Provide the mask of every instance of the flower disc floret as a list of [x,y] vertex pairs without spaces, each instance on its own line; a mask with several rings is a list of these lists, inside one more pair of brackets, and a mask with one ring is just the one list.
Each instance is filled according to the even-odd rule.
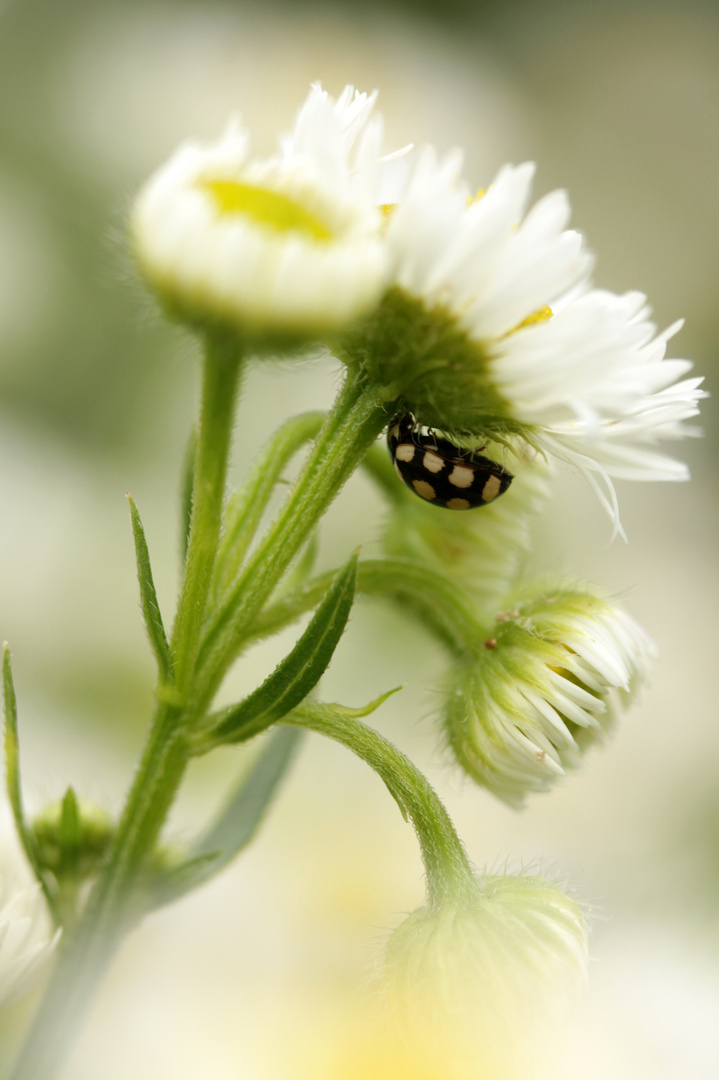
[[589,587],[541,590],[499,615],[477,659],[460,666],[455,672],[445,711],[445,732],[457,761],[474,779],[508,804],[520,807],[528,793],[547,790],[568,768],[576,767],[589,746],[603,741],[615,722],[618,694],[627,698],[646,678],[656,650],[653,644],[636,622]]
[[192,323],[224,325],[253,340],[308,340],[347,325],[375,303],[383,286],[386,259],[380,233],[383,218],[376,204],[376,172],[382,125],[369,119],[375,100],[348,87],[336,102],[318,87],[313,87],[292,132],[275,156],[261,162],[250,157],[248,132],[235,119],[215,144],[186,143],[150,179],[137,197],[130,221],[135,252],[145,277],[176,316]]

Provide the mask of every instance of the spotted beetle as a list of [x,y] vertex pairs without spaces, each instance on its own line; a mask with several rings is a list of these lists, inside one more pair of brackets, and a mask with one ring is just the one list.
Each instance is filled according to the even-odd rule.
[[419,424],[412,413],[406,413],[393,421],[389,428],[387,437],[390,454],[396,471],[402,481],[421,498],[435,505],[455,510],[462,510],[483,506],[505,492],[513,479],[512,474],[498,463],[474,451],[464,449]]

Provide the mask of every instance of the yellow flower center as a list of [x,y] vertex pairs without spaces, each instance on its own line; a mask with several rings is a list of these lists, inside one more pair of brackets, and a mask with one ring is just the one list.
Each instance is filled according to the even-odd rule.
[[334,239],[334,234],[325,223],[303,206],[280,192],[231,180],[202,180],[199,185],[209,192],[222,215],[240,215],[251,219],[254,223],[281,234],[298,233],[314,242],[326,243]]

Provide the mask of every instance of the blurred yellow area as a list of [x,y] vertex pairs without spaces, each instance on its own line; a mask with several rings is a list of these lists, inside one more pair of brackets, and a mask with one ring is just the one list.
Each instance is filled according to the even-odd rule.
[[[162,607],[171,613],[178,572],[179,465],[194,412],[196,345],[161,321],[140,287],[123,243],[124,214],[141,181],[187,136],[216,136],[232,111],[241,111],[263,153],[290,124],[311,79],[337,94],[346,82],[379,91],[389,147],[432,141],[443,151],[463,145],[471,184],[485,188],[503,161],[537,160],[536,195],[566,186],[574,218],[598,256],[596,280],[602,288],[646,291],[660,327],[687,316],[672,355],[692,357],[711,391],[718,367],[719,215],[719,8],[707,2],[565,2],[372,5],[129,0],[0,1],[0,637],[12,644],[27,802],[35,812],[69,785],[113,813],[120,809],[151,709],[153,667],[140,619],[125,491],[132,491],[144,518]],[[378,602],[361,601],[322,687],[322,697],[357,706],[402,681],[408,685],[371,719],[423,769],[441,794],[477,866],[540,866],[567,877],[594,910],[590,993],[559,1039],[539,1046],[527,1080],[714,1080],[719,1073],[716,1024],[719,1013],[719,819],[717,690],[717,437],[711,400],[703,411],[707,438],[676,446],[695,474],[689,485],[617,484],[628,545],[614,541],[601,509],[581,479],[563,470],[537,531],[535,567],[595,580],[621,601],[660,645],[655,679],[609,745],[555,790],[518,815],[459,778],[446,759],[433,718],[444,659],[421,628]],[[152,917],[126,942],[63,1077],[69,1080],[452,1080],[428,1054],[389,1045],[372,1016],[371,975],[388,932],[423,899],[422,871],[413,835],[377,778],[339,747],[312,736],[256,843],[238,863],[204,890]],[[305,358],[252,369],[238,416],[235,481],[274,425],[299,410],[327,407],[339,383],[339,365],[328,357]],[[321,532],[320,564],[335,567],[360,542],[365,556],[376,552],[381,507],[360,476],[344,490]],[[221,751],[192,770],[170,827],[180,841],[197,832],[250,761],[252,751]],[[295,639],[296,629],[259,647],[237,665],[224,692],[229,701],[258,684]],[[8,1064],[32,1004],[25,1001],[0,1018],[0,1076]]]

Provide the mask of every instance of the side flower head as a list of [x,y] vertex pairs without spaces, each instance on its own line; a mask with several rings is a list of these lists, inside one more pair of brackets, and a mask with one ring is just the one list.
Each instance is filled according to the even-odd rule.
[[293,132],[281,142],[278,154],[263,161],[251,158],[248,134],[238,120],[231,121],[222,137],[214,143],[187,142],[146,182],[133,207],[130,224],[133,247],[144,275],[172,313],[191,324],[228,326],[254,343],[303,342],[343,327],[375,303],[384,284],[386,256],[380,233],[382,220],[375,188],[382,132],[381,120],[371,117],[376,95],[361,94],[348,85],[336,101],[314,85],[298,116]]
[[580,233],[567,228],[571,208],[564,191],[551,192],[528,210],[534,166],[503,167],[487,190],[473,198],[459,175],[462,161],[456,153],[440,161],[429,147],[419,155],[403,201],[390,211],[386,239],[390,263],[390,285],[381,304],[344,342],[344,359],[358,365],[416,415],[418,422],[456,433],[503,441],[517,437],[541,452],[573,463],[589,479],[619,529],[619,517],[611,478],[678,480],[687,478],[686,467],[652,449],[658,439],[684,436],[682,422],[698,412],[699,379],[678,380],[692,367],[688,361],[664,359],[667,343],[681,322],[657,335],[642,294],[620,296],[588,287],[593,260]]
[[457,761],[476,781],[507,803],[520,808],[528,793],[548,790],[567,768],[577,767],[589,746],[602,742],[614,723],[619,697],[627,698],[645,680],[656,650],[652,642],[634,620],[589,586],[536,591],[499,615],[477,659],[460,664],[454,674],[444,713],[446,737]]
[[38,884],[23,884],[4,854],[0,868],[0,1010],[32,990],[50,961],[60,936],[60,930],[52,933],[46,905]]
[[520,1064],[522,1051],[530,1051],[538,1029],[561,1020],[586,983],[587,947],[586,923],[581,907],[554,883],[540,876],[500,874],[479,876],[474,898],[435,909],[426,907],[413,912],[391,935],[386,954],[384,986],[388,1007],[413,1039],[426,1040],[429,1050],[443,1044],[448,1065],[465,1062],[489,1066],[486,1076],[514,1076],[511,1066]]

